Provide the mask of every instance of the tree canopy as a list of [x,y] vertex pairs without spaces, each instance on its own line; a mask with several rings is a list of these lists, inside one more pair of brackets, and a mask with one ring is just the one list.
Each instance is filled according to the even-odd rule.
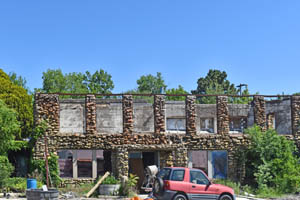
[[27,82],[25,78],[21,76],[18,76],[15,72],[11,72],[8,74],[9,78],[13,84],[23,87],[27,92],[29,92],[29,88],[27,86]]
[[[240,90],[236,89],[235,85],[231,83],[230,82],[227,78],[227,73],[224,71],[210,69],[206,76],[204,77],[200,77],[197,82],[197,89],[195,90],[191,90],[192,94],[227,94],[236,95],[240,92],[238,91]],[[201,102],[199,103],[210,104],[215,104],[216,102],[216,98],[214,97],[200,97],[197,99]],[[238,103],[248,103],[249,99],[244,97],[236,99],[230,99],[231,102]],[[246,95],[250,93],[249,92],[247,88],[246,89],[242,91],[242,95]]]
[[21,130],[22,130],[21,136],[16,134],[16,138],[18,139],[22,138],[27,137],[31,134],[33,123],[33,113],[32,96],[28,94],[26,90],[22,87],[13,83],[10,79],[8,75],[1,69],[0,70],[0,99],[3,100],[6,105],[10,108],[14,109],[17,113],[17,118],[21,126]]
[[5,155],[10,148],[16,136],[19,136],[21,132],[19,121],[17,119],[17,113],[12,109],[8,108],[8,107],[1,99],[0,102],[0,139],[1,143],[0,148],[0,155]]
[[157,94],[161,93],[161,90],[165,91],[167,87],[163,78],[160,72],[157,72],[156,76],[151,75],[151,74],[142,76],[137,80],[138,88],[138,92],[143,93],[150,93]]
[[[188,94],[188,92],[184,90],[184,88],[180,85],[179,84],[178,88],[174,88],[168,89],[166,90],[166,94]],[[185,101],[185,96],[167,96],[167,100],[176,101]]]
[[84,73],[78,72],[74,72],[65,74],[64,75],[60,69],[53,70],[49,69],[45,72],[43,72],[43,86],[41,91],[47,93],[97,93],[101,94],[110,93],[114,87],[111,75],[101,69],[92,74],[88,70]]

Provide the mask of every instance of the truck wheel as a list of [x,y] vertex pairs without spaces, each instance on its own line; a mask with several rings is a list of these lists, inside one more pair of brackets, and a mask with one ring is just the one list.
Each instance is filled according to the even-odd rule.
[[187,200],[186,196],[182,194],[179,194],[175,195],[176,196],[172,199],[175,200]]
[[225,194],[221,196],[219,200],[232,200],[232,197],[229,195],[228,195]]
[[160,178],[156,178],[153,185],[153,192],[155,196],[160,195],[163,193],[164,187],[164,183],[162,179]]

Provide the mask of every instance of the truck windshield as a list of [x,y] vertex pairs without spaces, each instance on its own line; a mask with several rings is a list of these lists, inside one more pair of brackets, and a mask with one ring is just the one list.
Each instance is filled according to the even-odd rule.
[[163,168],[165,169],[162,169],[159,173],[157,177],[159,177],[163,179],[164,180],[169,180],[170,179],[170,175],[171,169],[167,168]]

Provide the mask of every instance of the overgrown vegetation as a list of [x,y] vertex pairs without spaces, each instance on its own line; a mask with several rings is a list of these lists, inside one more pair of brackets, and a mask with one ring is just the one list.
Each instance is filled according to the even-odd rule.
[[[53,186],[58,187],[61,182],[62,181],[59,175],[58,156],[55,155],[51,153],[49,157],[48,158],[48,165],[49,181],[51,186]],[[39,174],[42,174],[42,181],[45,185],[46,183],[46,173],[45,160],[32,160],[31,167],[33,168],[30,170],[34,172],[36,169]]]
[[19,121],[21,129],[21,135],[19,131],[18,130],[15,134],[15,138],[18,140],[24,138],[29,137],[32,131],[33,123],[33,111],[32,96],[28,94],[26,90],[22,87],[13,83],[10,79],[8,75],[0,69],[0,99],[4,101],[7,106],[8,107],[15,110],[15,111],[17,115],[17,120]]
[[272,197],[282,195],[280,194],[294,193],[299,190],[300,182],[300,158],[299,160],[297,149],[293,141],[289,140],[272,129],[263,132],[259,126],[255,126],[246,130],[245,133],[249,135],[251,144],[248,148],[239,152],[239,164],[246,166],[246,175],[244,183],[247,189],[261,197]]
[[[19,177],[15,177],[11,178],[8,178],[7,181],[7,186],[6,184],[7,191],[12,192],[25,193],[25,192],[27,188],[27,178]],[[41,188],[43,184],[41,183],[43,182],[37,181],[37,187],[40,188]]]
[[118,184],[121,182],[119,180],[114,177],[115,176],[109,175],[111,176],[106,177],[102,183],[103,184],[108,184],[109,185],[114,184]]
[[0,156],[0,188],[2,189],[7,188],[8,184],[8,180],[14,169],[14,168],[8,160],[9,159],[5,156]]
[[137,185],[139,177],[133,174],[129,174],[128,180],[124,183],[126,184],[121,185],[121,186],[119,190],[119,195],[124,196],[130,197],[134,197],[137,193]]

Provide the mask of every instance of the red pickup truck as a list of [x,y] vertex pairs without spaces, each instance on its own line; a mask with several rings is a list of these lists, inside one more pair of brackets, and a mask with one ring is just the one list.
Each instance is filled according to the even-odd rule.
[[203,171],[198,169],[194,169],[181,167],[169,167],[167,168],[163,168],[159,173],[154,183],[153,191],[153,195],[159,200],[202,200],[206,199],[225,200],[235,200],[235,196],[234,191],[232,188],[219,184],[215,184],[211,182]]

